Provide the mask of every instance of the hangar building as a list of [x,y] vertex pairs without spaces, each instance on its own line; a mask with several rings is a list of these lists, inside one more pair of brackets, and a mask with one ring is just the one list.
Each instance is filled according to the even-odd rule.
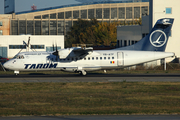
[[[23,34],[40,35],[66,35],[66,32],[70,30],[70,29],[73,25],[78,19],[79,18],[87,20],[94,18],[101,22],[107,22],[122,21],[131,22],[140,18],[144,15],[149,15],[149,0],[117,0],[119,1],[105,0],[100,0],[97,2],[91,2],[75,4],[69,4],[69,3],[66,5],[42,9],[12,13],[12,15],[8,22],[9,24],[9,34],[3,31],[5,30],[0,28],[0,30],[2,35],[19,35]],[[1,22],[3,26],[6,22]],[[7,4],[9,0],[6,0]],[[4,21],[1,18],[0,21]],[[13,11],[8,11],[9,13]]]

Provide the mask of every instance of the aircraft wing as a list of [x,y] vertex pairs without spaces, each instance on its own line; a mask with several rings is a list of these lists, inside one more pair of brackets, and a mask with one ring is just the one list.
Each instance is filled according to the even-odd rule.
[[85,56],[89,54],[89,52],[92,52],[93,50],[93,48],[91,47],[87,47],[89,48],[77,48],[73,49],[73,53],[77,56],[80,57],[81,56]]

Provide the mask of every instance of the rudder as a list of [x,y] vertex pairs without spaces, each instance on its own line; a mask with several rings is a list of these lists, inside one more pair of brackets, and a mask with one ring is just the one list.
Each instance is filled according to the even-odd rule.
[[133,45],[125,47],[119,48],[116,49],[123,50],[130,50],[147,51],[165,51],[166,46],[168,41],[169,36],[174,20],[175,19],[169,18],[162,18],[164,19],[159,19],[156,23],[154,27],[152,29],[150,33],[145,37],[140,40],[140,41]]

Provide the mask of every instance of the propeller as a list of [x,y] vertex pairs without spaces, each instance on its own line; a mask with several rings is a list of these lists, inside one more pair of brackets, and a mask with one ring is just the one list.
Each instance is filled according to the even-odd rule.
[[[56,56],[56,61],[58,61],[59,55],[59,53],[57,49],[57,43],[56,46],[56,51],[52,53],[52,54]],[[53,52],[54,50],[54,43],[53,45]]]
[[54,50],[54,43],[53,45],[53,52]]

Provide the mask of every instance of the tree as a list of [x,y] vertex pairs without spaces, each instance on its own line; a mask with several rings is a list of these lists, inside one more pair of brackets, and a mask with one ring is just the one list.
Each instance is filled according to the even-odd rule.
[[125,21],[119,22],[121,21],[115,22],[115,21],[111,23],[103,22],[99,22],[95,19],[91,19],[90,21],[86,20],[78,19],[78,21],[72,26],[70,30],[72,30],[67,33],[66,39],[67,38],[65,42],[66,43],[66,47],[71,47],[73,43],[74,44],[93,44],[93,46],[100,45],[108,46],[112,43],[115,43],[117,40],[117,28],[115,28],[119,25],[131,25],[135,22],[139,24],[141,24],[141,18],[139,18],[139,21],[130,21],[129,23]]
[[68,43],[68,46],[65,47],[69,47],[73,44],[93,44],[94,46],[99,45],[103,45],[107,46],[111,44],[111,42],[116,42],[117,33],[116,32],[117,28],[116,30],[117,23],[115,22],[112,23],[102,22],[101,23],[99,22],[95,19],[93,19],[90,21],[78,19],[77,23],[72,27],[70,32],[67,33],[67,38],[66,43]]
[[86,33],[86,29],[91,26],[93,25],[97,25],[98,21],[95,19],[93,19],[90,21],[79,19],[78,20],[78,21],[71,27],[69,32],[67,32],[65,44],[67,44],[64,46],[69,47],[71,47],[72,44],[78,44],[86,41],[84,38],[84,34]]

